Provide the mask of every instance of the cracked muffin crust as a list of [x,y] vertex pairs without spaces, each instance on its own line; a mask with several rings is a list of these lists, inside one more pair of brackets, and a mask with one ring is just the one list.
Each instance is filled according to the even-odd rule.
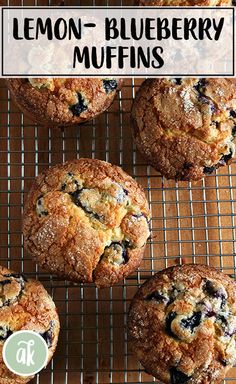
[[55,305],[51,298],[40,282],[35,280],[29,279],[22,275],[11,271],[1,266],[0,267],[0,380],[1,384],[22,384],[26,383],[32,379],[32,377],[21,377],[8,370],[2,359],[2,351],[4,343],[9,336],[13,333],[20,330],[30,330],[39,333],[45,340],[48,346],[49,352],[49,357],[48,362],[51,360],[56,348],[60,326],[58,317]]
[[28,79],[8,79],[7,84],[13,98],[20,109],[36,122],[45,125],[58,125],[63,126],[83,123],[93,118],[103,112],[111,105],[118,90],[120,89],[122,81],[117,79],[97,79],[75,78],[71,79],[61,78],[30,78]]
[[218,384],[223,380],[227,371],[236,361],[236,284],[232,279],[220,272],[204,265],[185,265],[168,268],[158,273],[144,283],[135,296],[131,304],[128,321],[128,332],[132,347],[139,360],[147,371],[162,382],[168,384]]
[[144,192],[138,184],[120,168],[103,161],[91,159],[82,159],[55,166],[38,176],[32,187],[27,199],[24,212],[23,228],[25,247],[43,268],[62,277],[75,282],[93,282],[99,287],[109,287],[130,274],[140,265],[147,239],[149,235],[149,224],[150,214]]
[[140,152],[153,167],[168,179],[185,180],[201,180],[205,174],[210,174],[216,169],[229,163],[235,154],[236,132],[236,83],[234,79],[181,79],[148,79],[141,86],[136,96],[132,110],[133,135]]
[[232,5],[232,1],[230,0],[138,0],[138,5],[147,6],[230,6]]

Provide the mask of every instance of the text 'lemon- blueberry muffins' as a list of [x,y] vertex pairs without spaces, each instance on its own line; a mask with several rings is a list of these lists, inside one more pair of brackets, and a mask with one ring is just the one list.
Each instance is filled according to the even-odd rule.
[[29,330],[37,332],[43,337],[47,344],[49,353],[48,362],[50,361],[56,348],[60,326],[56,308],[54,303],[40,282],[32,279],[28,279],[22,275],[11,271],[1,266],[0,267],[0,384],[22,384],[26,383],[32,379],[32,377],[25,377],[19,376],[11,372],[6,366],[3,361],[2,355],[2,351],[4,343],[10,335],[17,331],[24,330]]
[[117,92],[121,85],[121,80],[113,79],[74,78],[70,79],[60,78],[30,78],[28,79],[8,79],[7,84],[13,98],[19,108],[35,121],[44,125],[70,125],[82,123],[92,119],[107,109],[112,103]]
[[166,269],[158,273],[144,283],[135,296],[131,304],[128,321],[128,329],[131,345],[139,360],[148,372],[165,384],[218,384],[223,380],[227,371],[236,361],[236,283],[228,276],[212,268],[202,265],[184,265]]
[[138,0],[138,4],[144,6],[231,6],[232,4],[232,0]]
[[132,112],[133,133],[138,148],[141,153],[152,166],[168,179],[185,180],[199,180],[221,166],[228,164],[235,155],[236,131],[236,81],[231,79],[150,79],[144,82],[138,92],[134,102]]
[[81,159],[55,166],[38,176],[32,187],[27,199],[24,214],[23,230],[26,248],[45,269],[62,277],[77,282],[93,282],[100,287],[111,286],[134,271],[139,266],[142,259],[146,241],[149,236],[149,224],[150,214],[144,192],[138,184],[120,168],[103,161],[90,159]]

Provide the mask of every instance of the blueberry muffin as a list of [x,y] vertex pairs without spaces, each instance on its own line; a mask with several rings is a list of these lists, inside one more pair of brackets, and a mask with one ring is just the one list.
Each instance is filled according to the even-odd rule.
[[55,166],[38,176],[32,187],[27,199],[24,212],[23,228],[25,247],[43,268],[63,278],[76,282],[93,282],[99,287],[109,287],[130,274],[139,266],[142,259],[146,241],[149,236],[149,224],[150,214],[144,192],[138,184],[120,168],[103,161],[91,159],[81,159]]
[[129,337],[134,351],[147,372],[153,375],[163,383],[170,384],[218,384],[223,380],[227,371],[236,361],[236,283],[226,275],[212,268],[202,265],[185,265],[168,268],[158,273],[144,283],[135,296],[131,304],[128,321],[128,327]]
[[138,0],[138,4],[144,6],[231,6],[232,4],[232,0]]
[[144,82],[137,94],[132,110],[133,135],[140,152],[152,166],[168,179],[185,180],[199,180],[216,169],[229,163],[235,154],[236,118],[236,81],[232,79],[149,79]]
[[60,325],[55,305],[50,297],[40,282],[27,278],[20,274],[11,271],[1,266],[0,267],[0,380],[1,384],[22,384],[26,383],[32,379],[32,377],[21,377],[9,371],[3,361],[2,354],[3,345],[9,336],[16,331],[23,330],[29,330],[37,332],[44,338],[48,346],[49,354],[48,362],[50,361],[56,348]]
[[8,79],[7,84],[12,96],[19,108],[35,121],[41,124],[48,125],[57,125],[64,126],[82,123],[92,119],[96,116],[105,111],[112,103],[117,92],[121,85],[121,80],[113,79],[109,78],[105,79],[77,78],[70,79],[62,78],[32,78],[27,79]]

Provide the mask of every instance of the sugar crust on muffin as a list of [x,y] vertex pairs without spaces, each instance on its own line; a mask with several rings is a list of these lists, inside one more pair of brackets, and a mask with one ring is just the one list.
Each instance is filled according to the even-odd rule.
[[236,285],[233,279],[214,269],[204,265],[186,265],[168,268],[158,273],[144,283],[135,296],[131,304],[129,315],[128,328],[130,341],[133,350],[148,373],[152,374],[162,382],[168,384],[180,384],[184,383],[195,384],[218,384],[223,380],[227,371],[236,361]]
[[235,79],[148,79],[141,85],[134,102],[132,112],[133,133],[138,149],[151,165],[167,178],[179,180],[199,180],[221,166],[228,164],[235,155],[236,115],[236,84]]
[[203,265],[185,265],[168,268],[156,274],[142,285],[132,301],[129,314],[128,327],[129,338],[133,350],[144,367],[146,371],[166,384],[219,384],[224,378],[226,373],[236,360],[236,284],[232,279],[213,268]]
[[117,79],[109,78],[100,79],[86,78],[31,78],[27,79],[8,79],[7,84],[13,98],[19,108],[31,118],[42,125],[54,124],[63,126],[83,123],[92,119],[107,109],[112,103],[117,92],[120,88],[122,81]]
[[25,247],[44,268],[64,278],[78,282],[94,282],[99,287],[111,286],[134,271],[140,265],[149,233],[149,224],[150,214],[145,194],[138,184],[120,168],[103,161],[88,159],[80,159],[53,167],[39,176],[33,185],[26,202],[24,213],[23,231],[25,240]]
[[43,337],[47,344],[49,353],[48,362],[51,360],[56,348],[60,326],[57,311],[54,303],[40,282],[27,278],[21,274],[12,271],[4,267],[0,266],[0,380],[1,384],[22,384],[26,383],[32,379],[32,377],[22,377],[15,374],[10,371],[3,362],[2,353],[3,346],[8,337],[17,331],[24,330],[29,330],[37,332]]

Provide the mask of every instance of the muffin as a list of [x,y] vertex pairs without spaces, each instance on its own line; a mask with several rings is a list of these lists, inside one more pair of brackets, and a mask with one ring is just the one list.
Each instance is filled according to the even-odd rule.
[[232,0],[138,0],[138,5],[147,6],[231,6],[232,4]]
[[55,305],[51,298],[40,282],[27,278],[20,274],[11,271],[1,266],[0,267],[0,354],[0,380],[1,384],[23,384],[28,382],[33,378],[19,376],[11,372],[6,366],[3,361],[2,355],[2,351],[4,343],[11,334],[17,331],[24,330],[30,330],[39,333],[45,340],[48,346],[49,354],[48,362],[50,361],[55,351],[58,339],[60,325]]
[[148,79],[142,84],[133,104],[132,113],[133,133],[135,141],[140,152],[153,167],[168,179],[183,180],[199,180],[216,169],[229,163],[235,154],[236,118],[236,83],[234,79],[179,79]]
[[130,274],[139,266],[142,259],[146,241],[149,236],[149,224],[150,214],[144,192],[138,184],[120,168],[103,161],[91,159],[81,159],[54,166],[37,177],[28,196],[24,209],[23,228],[26,249],[43,268],[63,278],[76,282],[93,282],[99,287],[109,287]]
[[135,296],[131,304],[128,320],[128,331],[132,348],[146,371],[154,376],[163,383],[170,384],[217,384],[223,380],[227,371],[236,361],[236,284],[232,279],[220,272],[204,265],[185,265],[168,268],[156,274],[143,284]]
[[108,78],[104,79],[80,78],[37,78],[19,79],[8,79],[7,84],[12,97],[20,109],[32,119],[37,122],[44,125],[58,125],[63,126],[83,123],[92,119],[106,110],[112,103],[117,92],[121,85],[121,80]]

